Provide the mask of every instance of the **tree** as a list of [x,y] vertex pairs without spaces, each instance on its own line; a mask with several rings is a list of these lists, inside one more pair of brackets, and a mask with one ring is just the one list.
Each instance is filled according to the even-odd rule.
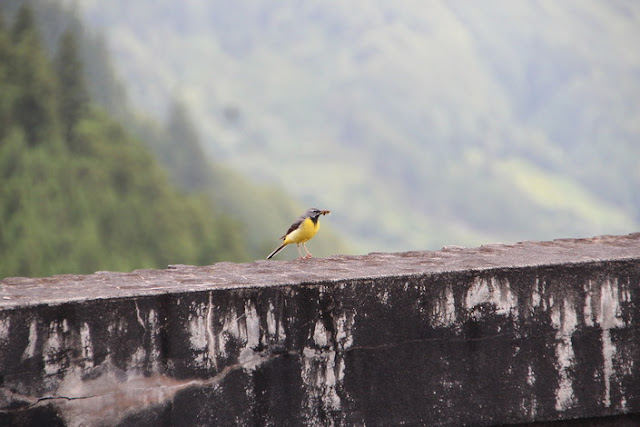
[[11,122],[11,108],[15,91],[13,86],[9,80],[8,75],[9,71],[8,64],[13,63],[12,51],[8,35],[4,26],[4,19],[0,12],[0,100],[0,143],[6,135]]
[[167,141],[160,154],[162,159],[180,187],[188,191],[201,190],[211,181],[210,166],[207,161],[207,157],[203,150],[195,127],[192,123],[187,108],[181,102],[174,100],[169,113],[167,128]]
[[62,36],[60,40],[55,62],[58,80],[58,97],[63,136],[71,149],[77,149],[77,139],[74,134],[74,129],[82,117],[86,115],[89,104],[89,98],[84,76],[84,68],[78,52],[78,44],[75,35],[71,30],[67,30]]
[[17,15],[11,28],[11,39],[14,44],[18,44],[26,38],[32,37],[35,31],[35,21],[33,12],[29,6],[23,5],[18,11]]
[[18,90],[12,109],[13,116],[25,132],[27,143],[32,146],[45,142],[49,142],[57,136],[58,126],[56,110],[56,81],[51,69],[50,63],[43,49],[31,10],[28,6],[24,6],[19,10],[11,32],[11,41],[14,46],[13,60],[8,65],[7,76],[11,83],[16,85]]

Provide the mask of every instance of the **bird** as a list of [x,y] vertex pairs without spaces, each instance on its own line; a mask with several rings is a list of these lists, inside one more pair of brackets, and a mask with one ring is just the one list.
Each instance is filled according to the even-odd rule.
[[[292,243],[296,244],[300,255],[300,259],[308,259],[312,257],[312,255],[306,247],[305,243],[311,239],[319,231],[319,217],[322,215],[326,215],[332,213],[328,210],[322,210],[315,208],[310,208],[297,219],[290,227],[286,233],[280,238],[285,242],[268,255],[266,259],[270,259],[288,245]],[[301,243],[307,254],[305,257],[300,250],[300,245]]]

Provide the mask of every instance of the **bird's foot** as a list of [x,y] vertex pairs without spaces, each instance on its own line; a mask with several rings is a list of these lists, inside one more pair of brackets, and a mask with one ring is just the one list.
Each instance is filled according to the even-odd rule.
[[312,256],[310,253],[308,254],[303,258],[308,259],[312,258]]

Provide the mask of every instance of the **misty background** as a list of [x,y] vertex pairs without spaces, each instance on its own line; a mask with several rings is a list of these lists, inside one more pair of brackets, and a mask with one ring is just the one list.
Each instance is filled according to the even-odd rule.
[[[196,256],[156,257],[137,265],[95,261],[57,272],[163,267],[162,263],[205,263],[221,260],[243,261],[265,257],[295,217],[310,206],[332,210],[332,216],[322,218],[322,230],[308,246],[315,255],[440,248],[444,246],[631,233],[640,229],[640,48],[640,4],[633,1],[566,1],[562,2],[376,1],[187,1],[6,1],[2,9],[7,28],[24,4],[31,4],[46,50],[53,59],[63,30],[74,27],[92,106],[108,114],[149,151],[162,169],[177,193],[204,199],[213,218],[230,222],[220,229],[234,232],[216,237],[219,246],[195,249]],[[141,223],[162,208],[148,202],[139,212]],[[50,274],[50,270],[13,268],[3,274]],[[195,233],[188,246],[197,247],[207,234]],[[231,240],[238,246],[232,252],[221,251]],[[168,242],[151,244],[161,254]],[[104,232],[97,224],[96,243]]]

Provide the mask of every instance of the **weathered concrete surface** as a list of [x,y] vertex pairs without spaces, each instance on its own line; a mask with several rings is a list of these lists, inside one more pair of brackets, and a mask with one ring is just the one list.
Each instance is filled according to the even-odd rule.
[[260,261],[248,264],[223,263],[205,267],[177,266],[170,269],[31,279],[11,277],[0,282],[0,424],[121,425],[440,425],[521,423],[627,414],[640,413],[640,234],[628,236],[484,246],[476,249],[449,248],[436,252],[417,252],[291,261]]

